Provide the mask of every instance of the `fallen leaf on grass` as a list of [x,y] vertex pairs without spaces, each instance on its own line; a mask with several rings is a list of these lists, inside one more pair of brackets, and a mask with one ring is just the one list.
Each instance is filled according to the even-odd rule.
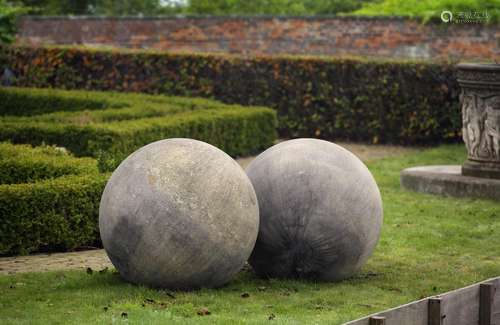
[[167,291],[164,293],[171,298],[174,299],[176,299],[175,295]]
[[168,304],[164,302],[159,301],[159,302],[151,298],[145,298],[142,304],[141,305],[142,307],[151,306],[152,308],[159,309],[164,309],[168,307]]
[[198,315],[202,316],[206,316],[211,314],[209,310],[207,309],[209,308],[202,307],[204,308],[200,308],[197,312]]

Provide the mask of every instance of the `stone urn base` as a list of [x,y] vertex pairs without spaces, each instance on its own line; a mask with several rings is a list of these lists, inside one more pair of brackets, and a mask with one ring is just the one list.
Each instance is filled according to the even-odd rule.
[[462,175],[462,166],[456,165],[443,165],[439,166],[426,166],[409,168],[402,171],[400,175],[400,182],[402,187],[406,189],[418,192],[448,196],[461,197],[469,197],[494,200],[500,201],[500,179],[496,179],[468,176]]
[[462,174],[465,176],[469,176],[487,178],[500,180],[500,163],[486,162],[479,162],[468,160],[462,165]]

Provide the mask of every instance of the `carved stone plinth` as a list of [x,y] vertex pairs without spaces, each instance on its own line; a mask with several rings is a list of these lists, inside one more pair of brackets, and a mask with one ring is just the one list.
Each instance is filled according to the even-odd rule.
[[460,102],[462,110],[463,133],[463,137],[468,153],[468,159],[462,166],[462,174],[468,176],[500,179],[500,64],[459,64],[457,74],[458,81],[461,87]]

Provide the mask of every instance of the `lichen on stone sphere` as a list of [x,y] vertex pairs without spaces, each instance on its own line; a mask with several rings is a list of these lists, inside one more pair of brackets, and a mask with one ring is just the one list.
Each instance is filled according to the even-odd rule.
[[354,155],[345,149],[333,143],[315,139],[296,139],[277,144],[259,155],[248,167],[246,171],[255,189],[259,203],[260,217],[260,228],[255,248],[250,258],[250,263],[258,275],[265,277],[292,278],[302,278],[329,281],[337,281],[350,277],[361,268],[373,251],[379,239],[383,216],[381,196],[377,184],[366,166]]
[[121,163],[111,176],[102,195],[99,213],[99,226],[103,245],[111,261],[124,279],[131,282],[159,288],[182,289],[194,289],[204,287],[218,287],[229,281],[243,266],[252,251],[258,231],[258,206],[253,188],[243,169],[230,157],[220,150],[204,142],[188,139],[168,139],[149,144],[136,151]]

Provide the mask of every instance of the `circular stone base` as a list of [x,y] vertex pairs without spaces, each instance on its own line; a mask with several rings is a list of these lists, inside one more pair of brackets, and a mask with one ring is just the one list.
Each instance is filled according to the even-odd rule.
[[406,189],[419,192],[443,195],[459,197],[472,197],[496,200],[500,200],[500,180],[467,176],[461,175],[461,166],[457,165],[444,165],[440,166],[428,166],[408,168],[402,171],[400,177],[401,186]]

